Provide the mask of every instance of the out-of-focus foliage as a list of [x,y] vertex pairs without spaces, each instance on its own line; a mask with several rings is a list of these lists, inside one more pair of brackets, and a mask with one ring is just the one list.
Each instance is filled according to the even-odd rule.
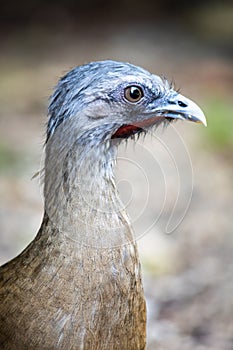
[[10,148],[9,148],[2,144],[0,144],[0,173],[4,174],[8,173],[8,170],[11,170],[11,172],[13,168],[17,167],[17,164],[20,158],[19,155]]
[[216,99],[212,99],[208,101],[205,110],[208,117],[208,127],[204,130],[205,134],[206,143],[210,149],[210,147],[214,147],[214,149],[219,151],[223,151],[227,153],[232,152],[233,148],[233,105],[227,101],[219,99],[217,96]]
[[0,143],[0,176],[10,176],[14,174],[14,176],[18,176],[24,172],[26,167],[28,166],[28,160],[26,156],[20,151],[18,151],[12,147],[11,147],[4,143]]

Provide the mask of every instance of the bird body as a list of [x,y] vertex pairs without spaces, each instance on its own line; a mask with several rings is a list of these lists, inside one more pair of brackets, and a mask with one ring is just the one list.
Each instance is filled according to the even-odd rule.
[[1,324],[1,349],[115,349],[143,349],[145,345],[145,304],[141,282],[137,250],[134,243],[126,244],[124,248],[107,249],[101,250],[83,246],[66,237],[62,236],[50,226],[49,219],[44,218],[41,229],[35,241],[11,264],[7,264],[3,269],[4,285],[4,316],[4,320]]
[[141,132],[154,125],[175,119],[188,119],[205,123],[204,115],[194,103],[175,92],[166,82],[144,70],[129,64],[111,61],[101,61],[75,68],[60,80],[50,102],[47,135],[44,183],[45,209],[43,221],[37,236],[21,254],[0,268],[0,350],[24,349],[129,350],[144,350],[146,345],[146,309],[141,278],[141,271],[137,248],[132,229],[119,197],[114,180],[113,169],[117,154],[117,147],[121,140]]

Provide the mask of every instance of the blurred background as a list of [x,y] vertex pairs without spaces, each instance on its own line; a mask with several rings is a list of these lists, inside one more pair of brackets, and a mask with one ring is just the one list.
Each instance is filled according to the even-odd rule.
[[[183,350],[233,350],[233,164],[232,160],[233,142],[233,102],[232,98],[233,78],[233,5],[231,1],[140,1],[110,2],[105,0],[73,1],[50,1],[40,0],[15,2],[11,0],[6,2],[0,1],[0,158],[0,265],[20,252],[35,235],[41,223],[43,212],[42,186],[38,178],[31,180],[32,176],[43,167],[43,148],[48,100],[59,77],[72,67],[95,60],[110,59],[130,62],[173,80],[184,95],[196,101],[205,113],[208,123],[208,128],[190,123],[178,123],[164,132],[160,130],[134,148],[121,149],[117,169],[119,180],[119,188],[129,209],[139,244],[148,309],[148,349]],[[137,173],[138,168],[143,169],[144,180]],[[172,154],[177,168],[170,167]],[[172,212],[171,230],[166,229]],[[150,192],[150,198],[146,197],[144,188]],[[190,193],[193,197],[189,205]]]

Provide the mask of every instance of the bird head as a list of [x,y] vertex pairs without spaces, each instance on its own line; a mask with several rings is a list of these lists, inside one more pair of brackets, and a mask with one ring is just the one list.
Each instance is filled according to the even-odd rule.
[[101,140],[108,138],[109,139],[127,138],[131,136],[163,123],[168,123],[178,120],[186,120],[204,124],[206,127],[206,119],[201,109],[192,101],[179,93],[164,79],[132,64],[112,61],[102,61],[98,62],[94,62],[75,68],[66,74],[59,82],[51,99],[49,110],[50,119],[48,124],[47,135],[47,140],[51,137],[59,125],[64,124],[65,121],[69,121],[69,128],[76,129],[79,135],[90,135]]
[[[117,154],[117,146],[122,140],[136,135],[162,123],[170,123],[175,120],[186,120],[207,124],[203,113],[195,103],[181,95],[165,80],[131,64],[111,61],[102,61],[92,63],[75,68],[66,74],[58,83],[49,105],[49,119],[47,131],[47,136],[45,166],[45,184],[44,188],[45,202],[45,211],[54,225],[76,239],[78,234],[79,239],[93,246],[119,246],[122,242],[121,229],[126,219],[123,213],[120,222],[118,214],[122,209],[114,183],[114,166]],[[92,222],[94,226],[93,237],[87,229]],[[98,215],[93,214],[93,210],[98,211]]]

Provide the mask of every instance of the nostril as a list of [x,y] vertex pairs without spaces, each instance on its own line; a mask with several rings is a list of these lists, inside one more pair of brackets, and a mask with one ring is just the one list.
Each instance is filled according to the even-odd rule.
[[187,107],[187,104],[181,101],[178,101],[178,105],[181,107]]

